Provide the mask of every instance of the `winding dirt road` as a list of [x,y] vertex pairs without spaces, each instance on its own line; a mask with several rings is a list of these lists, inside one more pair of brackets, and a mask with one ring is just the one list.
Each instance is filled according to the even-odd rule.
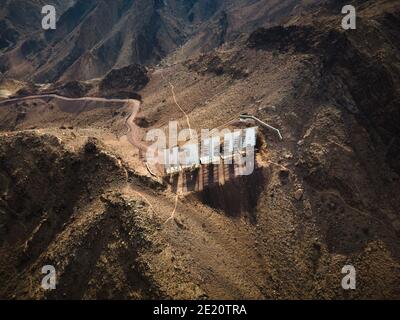
[[56,95],[58,94],[47,94],[45,95],[34,95],[25,97],[8,99],[6,100],[0,101],[0,106],[12,103],[30,100],[41,99],[57,99],[65,101],[69,101],[73,102],[82,101],[106,102],[113,103],[122,103],[128,107],[131,111],[127,117],[125,122],[127,127],[128,131],[126,135],[128,140],[134,147],[138,148],[141,152],[145,153],[147,151],[147,147],[139,138],[139,128],[134,122],[140,108],[140,103],[138,100],[130,99],[111,99],[96,97],[90,97],[72,98]]

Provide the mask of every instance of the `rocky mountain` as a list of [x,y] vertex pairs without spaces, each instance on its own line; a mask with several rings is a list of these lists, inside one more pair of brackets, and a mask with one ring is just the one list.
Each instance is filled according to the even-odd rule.
[[[11,32],[1,32],[0,66],[4,72],[0,87],[4,95],[0,103],[0,298],[17,299],[394,299],[400,299],[400,198],[398,194],[400,187],[400,7],[397,0],[351,0],[357,11],[357,30],[344,30],[341,25],[344,0],[314,1],[269,0],[195,1],[62,1],[57,30],[47,33],[27,27],[41,17],[32,13],[29,23],[11,9],[37,10],[43,1],[21,1],[25,6],[15,8],[14,1],[3,1],[2,21]],[[171,120],[177,120],[179,129],[243,128],[257,124],[238,121],[242,114],[252,115],[279,129],[283,139],[259,125],[257,138],[256,169],[250,176],[225,180],[188,193],[184,188],[186,180],[196,176],[192,171],[172,176],[164,175],[146,163],[143,154],[144,138],[149,129],[166,129]],[[46,264],[57,268],[57,290],[42,291],[40,269]],[[357,275],[357,290],[343,290],[342,267],[353,265]],[[213,167],[205,177],[227,175]]]
[[58,80],[85,80],[102,76],[113,68],[120,68],[134,63],[153,64],[179,48],[185,56],[213,49],[229,39],[233,39],[243,32],[249,32],[257,26],[270,25],[286,19],[292,14],[297,15],[319,1],[236,0],[232,1],[212,0],[117,0],[113,1],[99,0],[86,0],[54,1],[58,16],[57,29],[44,32],[41,28],[41,7],[45,1],[24,0],[12,1],[2,0],[1,20],[2,30],[0,41],[1,58],[0,59],[1,71],[9,77],[40,82],[48,82]]

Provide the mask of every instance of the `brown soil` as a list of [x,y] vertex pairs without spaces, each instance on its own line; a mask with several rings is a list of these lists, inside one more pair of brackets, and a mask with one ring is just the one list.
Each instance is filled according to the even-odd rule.
[[[386,0],[376,4],[366,1],[360,12],[360,29],[349,34],[338,28],[337,17],[322,10],[322,17],[307,16],[302,24],[294,18],[286,26],[258,30],[247,37],[240,37],[214,50],[181,62],[182,55],[169,56],[162,65],[149,71],[150,82],[138,93],[143,99],[138,117],[131,118],[125,104],[96,101],[67,102],[54,99],[13,102],[0,107],[0,298],[63,299],[145,299],[149,298],[198,299],[400,299],[400,283],[399,148],[399,87],[398,6]],[[284,140],[280,141],[273,132],[260,131],[263,142],[257,155],[258,168],[252,175],[207,188],[199,192],[176,195],[169,186],[152,176],[144,165],[138,146],[147,129],[165,127],[170,120],[178,119],[180,128],[187,128],[187,114],[193,129],[239,127],[238,116],[244,113],[254,115],[281,130]],[[45,291],[40,287],[42,266],[48,264],[56,266],[58,282],[56,291]],[[342,266],[352,264],[357,270],[357,290],[344,291],[341,286]],[[172,87],[180,107],[174,101]]]

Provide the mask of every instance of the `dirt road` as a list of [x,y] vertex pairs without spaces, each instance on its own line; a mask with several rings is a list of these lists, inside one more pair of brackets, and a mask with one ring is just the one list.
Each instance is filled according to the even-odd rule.
[[12,103],[30,100],[41,99],[57,99],[65,101],[69,101],[73,102],[82,101],[106,102],[113,103],[122,103],[128,107],[131,111],[126,120],[126,124],[128,131],[126,135],[128,140],[134,147],[138,148],[141,152],[145,153],[147,151],[147,147],[139,138],[139,128],[134,122],[140,108],[140,103],[138,100],[130,99],[111,99],[96,97],[90,97],[72,98],[61,96],[54,94],[48,94],[44,95],[34,95],[25,97],[8,99],[6,100],[0,101],[0,106]]

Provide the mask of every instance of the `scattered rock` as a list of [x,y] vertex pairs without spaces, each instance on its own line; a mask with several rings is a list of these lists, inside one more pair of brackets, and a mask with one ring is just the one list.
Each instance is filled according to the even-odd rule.
[[281,171],[280,169],[279,176],[280,180],[283,185],[286,185],[287,184],[289,179],[290,173],[288,169],[282,169]]
[[287,154],[286,152],[284,156],[285,158],[285,159],[289,160],[293,158],[293,154],[291,152],[287,152]]
[[301,189],[296,190],[295,194],[294,195],[294,196],[297,201],[299,201],[303,198],[304,190],[300,188]]

